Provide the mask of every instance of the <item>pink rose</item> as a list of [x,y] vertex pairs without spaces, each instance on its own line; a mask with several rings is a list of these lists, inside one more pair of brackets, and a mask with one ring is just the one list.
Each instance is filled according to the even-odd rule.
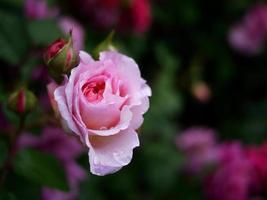
[[79,55],[80,57],[80,62],[78,66],[72,70],[69,78],[65,77],[64,82],[56,88],[53,94],[60,114],[65,125],[79,137],[82,142],[86,144],[89,149],[89,158],[91,173],[98,175],[104,175],[116,172],[131,161],[133,149],[139,145],[139,139],[136,131],[141,125],[143,121],[143,114],[149,109],[149,101],[148,96],[151,96],[151,91],[145,80],[141,78],[140,72],[138,66],[133,59],[119,53],[108,51],[100,53],[100,59],[97,61],[93,60],[87,53],[81,51]]

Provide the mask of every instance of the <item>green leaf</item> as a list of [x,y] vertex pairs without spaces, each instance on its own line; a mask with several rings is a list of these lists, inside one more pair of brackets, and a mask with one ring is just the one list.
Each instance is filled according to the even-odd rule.
[[28,29],[30,37],[34,44],[43,46],[47,46],[47,45],[55,40],[60,37],[62,37],[62,34],[55,20],[39,20],[37,21],[30,21],[28,24]]
[[10,13],[6,11],[0,10],[0,58],[13,65],[18,63],[20,59],[24,56],[27,50],[28,46],[27,33],[25,28],[25,24],[22,18],[18,16],[13,13]]
[[30,80],[31,78],[32,72],[36,66],[37,68],[38,66],[38,60],[33,58],[29,59],[21,68],[21,80],[24,82],[26,82]]
[[26,149],[18,153],[15,158],[14,163],[14,169],[17,174],[22,176],[28,179],[29,180],[42,185],[45,186],[62,190],[66,191],[68,190],[68,186],[67,181],[65,175],[64,169],[60,164],[58,160],[51,155],[35,150],[30,149]]
[[1,2],[2,4],[11,6],[16,8],[20,8],[20,10],[23,5],[24,1],[22,0],[1,0]]
[[4,162],[6,159],[8,151],[8,148],[6,143],[2,141],[0,141],[0,168],[3,166]]
[[4,191],[5,192],[1,191],[0,196],[0,200],[16,200],[17,199],[14,194]]

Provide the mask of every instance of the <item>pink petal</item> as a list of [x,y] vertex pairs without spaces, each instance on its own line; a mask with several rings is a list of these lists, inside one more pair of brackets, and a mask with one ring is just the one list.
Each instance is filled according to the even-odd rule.
[[133,100],[136,96],[136,94],[140,91],[141,85],[141,77],[140,72],[138,66],[133,59],[119,53],[117,52],[108,51],[104,52],[100,52],[100,61],[104,61],[106,62],[109,60],[113,62],[113,65],[109,65],[114,68],[108,70],[116,70],[119,78],[121,80],[123,80],[123,84],[126,88],[127,90],[127,94],[132,95],[131,97]]
[[91,136],[89,139],[92,146],[89,150],[89,155],[90,169],[92,173],[98,175],[102,176],[108,174],[113,173],[117,171],[130,162],[132,158],[133,150],[135,147],[139,146],[139,141],[137,133],[133,130],[124,130],[118,134],[111,136],[104,137],[98,136]]

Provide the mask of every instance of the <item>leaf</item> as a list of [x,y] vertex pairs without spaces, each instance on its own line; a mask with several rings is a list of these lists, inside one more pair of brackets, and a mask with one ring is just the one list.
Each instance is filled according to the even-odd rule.
[[17,199],[14,194],[4,191],[5,192],[1,191],[0,196],[0,200],[16,200]]
[[20,59],[24,56],[28,47],[27,33],[25,28],[25,24],[22,18],[18,16],[13,13],[10,13],[6,11],[0,10],[0,58],[13,65],[18,63]]
[[40,20],[36,21],[30,21],[28,24],[28,30],[30,37],[34,44],[43,46],[47,46],[47,45],[55,40],[60,37],[62,37],[62,34],[56,22],[57,21],[49,20]]
[[68,186],[64,171],[64,169],[60,164],[58,160],[51,155],[35,150],[30,149],[26,149],[18,153],[15,158],[14,163],[14,169],[16,174],[23,176],[29,180],[42,185],[45,186],[62,190],[66,191],[68,190]]
[[11,6],[16,8],[20,8],[20,10],[23,5],[24,1],[22,0],[1,0],[1,2],[2,4]]
[[0,141],[0,168],[3,166],[4,162],[6,159],[8,151],[8,148],[6,143],[2,141]]
[[35,67],[38,67],[38,60],[33,58],[29,59],[22,67],[21,65],[21,80],[24,82],[29,81],[31,78],[32,73]]

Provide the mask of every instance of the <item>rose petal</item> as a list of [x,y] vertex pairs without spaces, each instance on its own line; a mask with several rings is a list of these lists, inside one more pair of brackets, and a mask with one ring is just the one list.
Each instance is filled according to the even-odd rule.
[[96,136],[91,136],[89,139],[92,145],[89,151],[90,170],[94,174],[103,176],[104,175],[116,172],[122,167],[126,165],[130,162],[132,158],[133,150],[135,147],[139,146],[139,140],[137,134],[134,130],[123,130],[119,134],[111,136],[106,137]]
[[127,129],[130,125],[130,121],[131,121],[133,115],[128,106],[124,106],[121,111],[120,116],[120,120],[115,127],[111,127],[110,129],[104,130],[97,130],[89,129],[90,132],[97,135],[102,136],[110,136],[118,133],[122,130],[123,130]]
[[79,53],[80,61],[84,64],[88,64],[92,62],[94,62],[94,60],[89,54],[84,51],[79,51]]
[[69,110],[66,99],[65,92],[65,86],[61,86],[57,88],[54,93],[55,101],[57,102],[58,108],[62,118],[65,120],[71,130],[77,134],[78,132],[78,130],[74,122],[73,121],[72,116]]
[[117,52],[107,51],[100,53],[100,61],[106,62],[109,60],[114,64],[112,65],[107,65],[113,68],[109,69],[109,70],[113,70],[117,72],[119,79],[123,80],[123,84],[128,95],[132,95],[131,97],[132,99],[136,98],[136,94],[140,91],[141,85],[141,75],[138,66],[133,59],[121,54]]

